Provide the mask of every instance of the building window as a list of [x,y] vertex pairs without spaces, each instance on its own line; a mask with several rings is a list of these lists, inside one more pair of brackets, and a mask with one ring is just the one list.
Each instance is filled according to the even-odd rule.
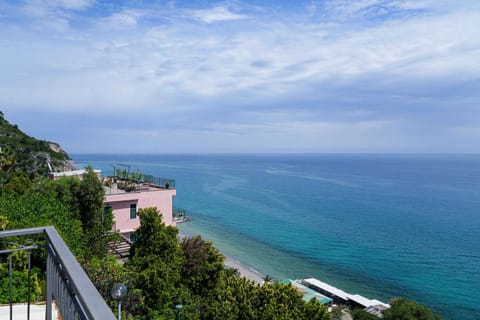
[[105,206],[104,209],[104,216],[107,217],[112,215],[113,209],[111,206]]
[[132,232],[131,234],[130,232],[130,241],[133,245],[136,241],[137,239],[136,233]]
[[135,203],[131,204],[130,205],[130,219],[136,219],[137,215],[137,204]]
[[[104,207],[104,212],[102,216],[102,226],[104,225],[104,221],[113,221],[113,209],[112,207],[107,205],[107,206]],[[113,227],[112,225],[112,230],[115,231],[114,225]]]

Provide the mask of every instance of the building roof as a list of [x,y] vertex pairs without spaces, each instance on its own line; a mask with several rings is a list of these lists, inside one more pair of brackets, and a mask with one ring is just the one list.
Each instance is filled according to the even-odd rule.
[[[88,171],[84,169],[80,169],[82,170],[65,171],[61,172],[51,172],[48,174],[55,178],[62,177],[67,177],[80,176],[86,173]],[[101,173],[101,170],[94,170],[93,169],[94,173],[99,174]]]
[[368,307],[374,306],[381,305],[385,307],[390,307],[389,305],[382,302],[378,300],[374,299],[369,299],[357,294],[353,295],[350,294],[349,296],[349,300],[351,300],[367,308]]
[[304,301],[309,301],[313,298],[317,298],[316,299],[323,304],[327,304],[333,301],[332,299],[321,294],[301,284],[298,280],[293,280],[287,279],[282,282],[286,284],[292,284],[303,296]]
[[366,308],[374,306],[382,306],[386,308],[390,308],[390,305],[375,299],[369,299],[358,294],[351,294],[332,286],[317,279],[313,278],[305,279],[304,278],[303,282],[311,285],[340,298],[346,301],[350,300]]
[[112,195],[119,195],[130,194],[132,195],[137,194],[143,192],[163,192],[167,191],[170,192],[176,189],[170,188],[165,188],[161,186],[153,185],[146,183],[141,182],[139,183],[134,183],[135,187],[135,189],[127,192],[125,189],[120,189],[117,183],[112,183],[112,184],[108,186],[104,186],[105,194],[109,196]]
[[304,279],[303,282],[304,282],[318,288],[330,293],[336,296],[345,300],[348,300],[349,296],[349,294],[342,290],[332,286],[317,279],[313,278],[307,278],[309,279]]
[[384,311],[388,308],[381,304],[379,305],[371,306],[364,309],[367,312],[375,315],[379,317],[383,317],[384,313]]

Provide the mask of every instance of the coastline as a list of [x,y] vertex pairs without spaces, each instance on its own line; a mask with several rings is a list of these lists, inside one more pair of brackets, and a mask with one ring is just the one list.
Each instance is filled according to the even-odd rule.
[[[154,155],[86,155],[74,157],[78,162],[91,163],[107,172],[111,171],[111,163],[126,161],[146,172],[161,176],[175,177],[178,187],[183,186],[175,205],[187,209],[192,222],[177,225],[181,230],[192,235],[201,234],[205,240],[211,240],[221,252],[278,279],[302,279],[313,277],[347,291],[386,301],[396,296],[409,297],[441,313],[447,319],[468,319],[479,313],[477,287],[470,285],[476,279],[475,248],[468,245],[475,242],[476,234],[462,228],[468,226],[461,221],[471,221],[477,211],[471,187],[463,177],[472,177],[473,160],[462,157],[438,157],[379,155],[366,156],[348,155],[240,156],[216,155]],[[405,235],[412,223],[421,230],[429,231],[412,233],[412,241],[406,241]],[[287,176],[286,168],[297,168],[301,176]],[[337,180],[366,187],[353,189],[350,185],[335,184]],[[430,185],[431,181],[451,183],[452,188],[439,184]],[[406,206],[401,200],[411,196],[414,201]],[[361,176],[350,176],[342,173],[357,171]],[[311,180],[315,177],[328,177],[336,180]],[[449,240],[461,238],[466,241],[458,244]],[[435,236],[438,229],[445,233],[445,237]],[[477,224],[469,222],[468,227],[475,228]],[[431,247],[443,249],[431,251]],[[440,213],[443,219],[435,218]]]
[[[216,247],[214,241],[213,243],[214,247],[218,249],[225,259],[224,264],[226,268],[230,268],[237,269],[240,275],[259,284],[261,284],[265,281],[263,280],[265,275],[260,272],[251,266],[250,266],[234,257],[227,255]],[[179,232],[179,238],[181,239],[185,237],[190,237],[196,235],[191,235],[184,232]],[[199,233],[203,240],[209,241],[203,235]]]
[[239,271],[240,275],[245,277],[246,278],[255,282],[261,284],[264,282],[264,275],[257,270],[234,258],[228,256],[222,253],[224,255],[225,259],[224,263],[226,268],[231,268],[236,269]]

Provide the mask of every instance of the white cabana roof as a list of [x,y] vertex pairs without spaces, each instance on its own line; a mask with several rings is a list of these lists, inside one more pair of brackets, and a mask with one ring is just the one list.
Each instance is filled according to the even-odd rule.
[[306,283],[325,291],[330,293],[345,300],[348,300],[349,296],[349,294],[342,290],[332,286],[317,279],[313,278],[310,278],[302,280]]
[[369,299],[358,294],[351,294],[330,285],[317,279],[313,278],[303,279],[303,282],[326,292],[330,294],[338,297],[346,301],[350,300],[354,302],[367,308],[367,307],[376,306],[380,305],[386,308],[390,308],[390,305],[375,299]]
[[[54,177],[56,178],[61,177],[65,177],[80,176],[87,172],[85,169],[80,169],[82,170],[65,171],[61,172],[50,172],[49,174]],[[101,170],[96,170],[95,168],[94,173],[99,174],[101,173]]]

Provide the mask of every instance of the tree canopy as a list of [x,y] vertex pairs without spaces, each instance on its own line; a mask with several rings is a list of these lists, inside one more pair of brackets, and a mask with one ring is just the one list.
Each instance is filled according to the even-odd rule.
[[53,168],[62,169],[62,170],[71,168],[70,159],[67,153],[62,150],[59,145],[53,142],[43,140],[39,140],[33,137],[29,136],[19,129],[17,125],[11,125],[4,117],[1,113],[0,118],[0,166],[2,170],[0,173],[8,173],[12,171],[20,171],[25,172],[28,176],[32,178],[38,175],[46,175],[49,170],[47,160]]
[[83,230],[86,248],[89,248],[84,252],[90,256],[105,256],[105,248],[108,241],[104,234],[111,231],[113,224],[113,216],[109,215],[105,217],[106,213],[103,206],[105,192],[102,184],[98,177],[93,170],[93,168],[89,166],[86,172],[83,176],[79,188],[78,198],[80,219],[82,223]]
[[430,309],[413,301],[403,298],[397,298],[390,301],[391,308],[386,310],[384,314],[384,319],[389,320],[442,320],[441,316],[433,313]]
[[[52,180],[42,177],[37,177],[32,180],[19,170],[0,188],[0,229],[19,229],[33,227],[53,225],[57,230],[76,257],[80,259],[84,257],[92,258],[105,256],[105,244],[108,238],[104,236],[103,232],[111,230],[113,216],[103,215],[103,186],[90,167],[82,181],[76,178],[64,178],[57,180]],[[43,280],[45,267],[45,252],[35,249],[32,253],[32,268],[33,299],[41,298],[45,293],[38,294],[38,289],[45,290],[40,284]],[[16,252],[11,255],[15,257],[14,269],[19,293],[27,285],[26,252]],[[8,282],[0,282],[0,301],[6,301],[7,288]],[[0,258],[0,276],[5,267],[7,257],[3,254]],[[25,301],[26,295],[19,294],[14,297],[16,302]],[[2,243],[3,248],[9,248],[8,243]],[[91,216],[91,221],[85,218]]]
[[125,267],[133,270],[136,275],[135,288],[139,290],[144,298],[146,313],[140,316],[146,319],[172,319],[175,315],[175,305],[183,304],[182,313],[186,319],[208,320],[223,319],[275,319],[324,320],[329,318],[326,307],[316,300],[305,302],[294,287],[277,282],[258,284],[224,268],[224,258],[212,244],[203,240],[200,236],[185,238],[179,244],[178,237],[178,230],[174,227],[164,225],[161,221],[161,215],[155,208],[139,209],[141,225],[136,231],[137,240],[131,249],[131,257]]

